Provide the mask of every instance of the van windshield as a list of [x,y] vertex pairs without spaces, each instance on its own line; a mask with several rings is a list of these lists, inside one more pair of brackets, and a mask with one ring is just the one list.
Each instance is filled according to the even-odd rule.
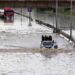
[[5,11],[4,14],[13,14],[15,12],[11,11]]

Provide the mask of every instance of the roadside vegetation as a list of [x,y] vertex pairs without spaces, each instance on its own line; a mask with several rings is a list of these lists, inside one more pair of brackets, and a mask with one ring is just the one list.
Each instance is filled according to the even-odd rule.
[[[68,7],[59,7],[58,9],[58,13],[59,15],[70,16],[70,8]],[[55,14],[56,10],[56,8],[38,8],[37,11],[38,12],[42,13],[47,12],[45,13],[52,14],[50,13]],[[74,17],[75,15],[75,9],[73,9],[72,14]]]

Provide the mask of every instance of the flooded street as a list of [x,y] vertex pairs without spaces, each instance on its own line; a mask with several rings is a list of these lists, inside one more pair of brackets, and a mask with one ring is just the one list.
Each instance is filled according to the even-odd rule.
[[[14,22],[12,23],[4,23],[4,21],[2,20],[0,20],[0,75],[75,75],[74,68],[75,70],[75,53],[74,49],[73,44],[69,43],[69,41],[64,38],[64,37],[59,34],[56,34],[52,32],[54,31],[50,28],[43,26],[40,25],[35,22],[35,18],[36,20],[37,18],[44,21],[55,25],[54,18],[52,15],[49,19],[49,15],[48,13],[48,17],[42,14],[42,18],[40,14],[35,13],[36,11],[37,10],[33,10],[32,15],[33,21],[31,22],[32,26],[28,26],[29,22],[29,19],[23,16],[16,14],[15,13]],[[58,49],[40,49],[40,47],[41,39],[42,35],[50,35],[52,36],[54,41],[57,43],[58,47]],[[22,9],[25,10],[21,13],[24,13],[27,17],[28,15],[27,9]],[[17,12],[21,12],[20,8],[18,9],[15,8],[16,13]]]
[[[58,35],[54,34],[53,35],[53,30],[47,27],[43,26],[40,25],[35,22],[35,19],[33,19],[32,23],[31,21],[32,26],[30,26],[32,27],[28,26],[29,22],[29,19],[23,16],[16,14],[15,14],[14,18],[14,22],[12,23],[4,23],[2,20],[0,23],[0,42],[1,40],[0,44],[0,48],[23,48],[21,47],[26,48],[40,48],[41,38],[41,36],[47,34],[48,35],[52,35],[54,41],[57,42],[58,47],[59,49],[62,48],[66,48],[64,49],[68,48],[71,49],[74,47],[68,42],[70,41],[68,41],[62,37]],[[26,15],[28,15],[27,9],[21,9],[25,11],[22,12]],[[36,10],[33,10],[32,14],[32,18],[34,18],[37,16],[34,17],[35,13],[34,11]],[[20,7],[19,9],[15,9],[16,12],[20,12]]]
[[43,50],[38,52],[39,51],[32,51],[34,50],[26,52],[21,53],[20,51],[20,53],[18,52],[14,53],[14,52],[9,53],[11,52],[0,52],[0,75],[74,75],[75,73],[74,68],[75,70],[75,62],[74,64],[75,60],[75,53],[73,52],[69,52],[65,53],[65,51],[61,50],[63,51],[59,50],[58,51],[50,50],[45,50],[47,51]]

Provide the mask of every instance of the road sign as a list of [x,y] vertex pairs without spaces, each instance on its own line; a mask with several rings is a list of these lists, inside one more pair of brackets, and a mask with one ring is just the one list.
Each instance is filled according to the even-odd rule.
[[28,9],[28,12],[32,12],[32,8],[30,6]]

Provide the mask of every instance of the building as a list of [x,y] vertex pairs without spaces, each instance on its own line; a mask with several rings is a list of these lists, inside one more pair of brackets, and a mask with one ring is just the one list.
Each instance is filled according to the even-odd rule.
[[[42,8],[53,7],[55,7],[56,0],[0,0],[0,7],[10,6],[13,7],[37,7],[40,8],[38,7]],[[58,0],[59,6],[69,6],[70,4],[70,0]],[[75,6],[75,0],[73,0],[73,6]]]

